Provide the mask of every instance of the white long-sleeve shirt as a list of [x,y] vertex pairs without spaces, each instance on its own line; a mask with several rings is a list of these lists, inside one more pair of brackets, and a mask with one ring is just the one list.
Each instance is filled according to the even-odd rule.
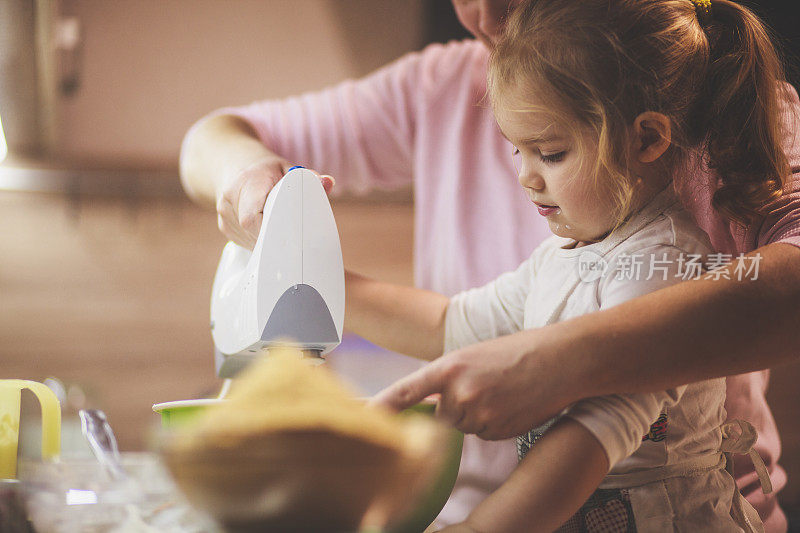
[[[556,236],[547,239],[516,269],[479,288],[460,293],[451,299],[446,316],[445,351],[525,329],[531,329],[610,307],[697,275],[696,267],[713,261],[711,245],[705,233],[696,226],[669,186],[626,223],[600,242],[577,248],[569,248],[574,241]],[[721,439],[719,427],[724,421],[725,379],[713,379],[654,393],[611,395],[583,400],[568,408],[564,414],[585,426],[604,447],[611,466],[610,474],[621,474],[679,463],[706,455],[718,455]],[[642,441],[661,414],[666,414],[666,433],[659,431]]]

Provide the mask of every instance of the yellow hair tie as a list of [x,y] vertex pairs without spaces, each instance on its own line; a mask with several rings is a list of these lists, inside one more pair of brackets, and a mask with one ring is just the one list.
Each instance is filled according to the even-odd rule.
[[711,0],[690,0],[694,6],[696,11],[697,16],[700,23],[704,26],[709,22],[712,16],[711,7]]

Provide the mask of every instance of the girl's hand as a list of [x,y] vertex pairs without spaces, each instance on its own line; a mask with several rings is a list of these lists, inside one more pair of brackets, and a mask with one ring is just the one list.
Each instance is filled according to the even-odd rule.
[[[267,195],[292,165],[287,160],[274,156],[266,156],[233,174],[217,192],[216,206],[219,230],[231,240],[250,249],[254,247],[261,225]],[[332,176],[319,176],[327,193],[331,191],[334,183]]]

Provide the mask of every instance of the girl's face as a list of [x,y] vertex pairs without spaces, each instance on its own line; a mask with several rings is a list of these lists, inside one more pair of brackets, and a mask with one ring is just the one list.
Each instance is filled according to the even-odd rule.
[[497,122],[503,134],[516,147],[515,156],[519,181],[540,214],[546,218],[552,232],[560,236],[575,239],[579,245],[600,240],[613,228],[616,222],[614,211],[615,203],[608,191],[598,190],[592,173],[596,159],[596,145],[587,134],[581,141],[585,153],[580,153],[576,142],[566,134],[566,130],[535,111],[517,111],[504,107],[496,107],[495,112]]

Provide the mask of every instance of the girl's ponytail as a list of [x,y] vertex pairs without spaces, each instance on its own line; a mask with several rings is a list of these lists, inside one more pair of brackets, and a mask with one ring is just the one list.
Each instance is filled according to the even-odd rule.
[[712,201],[716,209],[733,220],[743,223],[751,221],[759,216],[761,207],[771,200],[780,196],[790,171],[788,160],[781,147],[782,133],[781,111],[787,97],[781,61],[767,29],[753,13],[730,0],[713,0],[711,4],[711,16],[705,20],[704,29],[709,41],[710,51],[705,97],[699,99],[695,108],[698,120],[695,131],[700,135],[705,134],[709,166],[719,173],[722,182]]
[[720,178],[712,203],[714,208],[729,220],[745,224],[758,220],[766,204],[780,196],[791,173],[783,145],[785,112],[794,111],[789,85],[785,83],[781,61],[764,24],[749,9],[729,0],[527,0],[514,10],[490,60],[490,88],[495,104],[504,93],[517,96],[536,95],[537,104],[556,122],[593,134],[598,146],[594,172],[617,189],[620,211],[624,215],[634,187],[631,155],[619,149],[630,144],[631,124],[644,111],[655,111],[671,118],[673,150],[662,160],[665,170],[680,178],[685,163],[699,153]]

